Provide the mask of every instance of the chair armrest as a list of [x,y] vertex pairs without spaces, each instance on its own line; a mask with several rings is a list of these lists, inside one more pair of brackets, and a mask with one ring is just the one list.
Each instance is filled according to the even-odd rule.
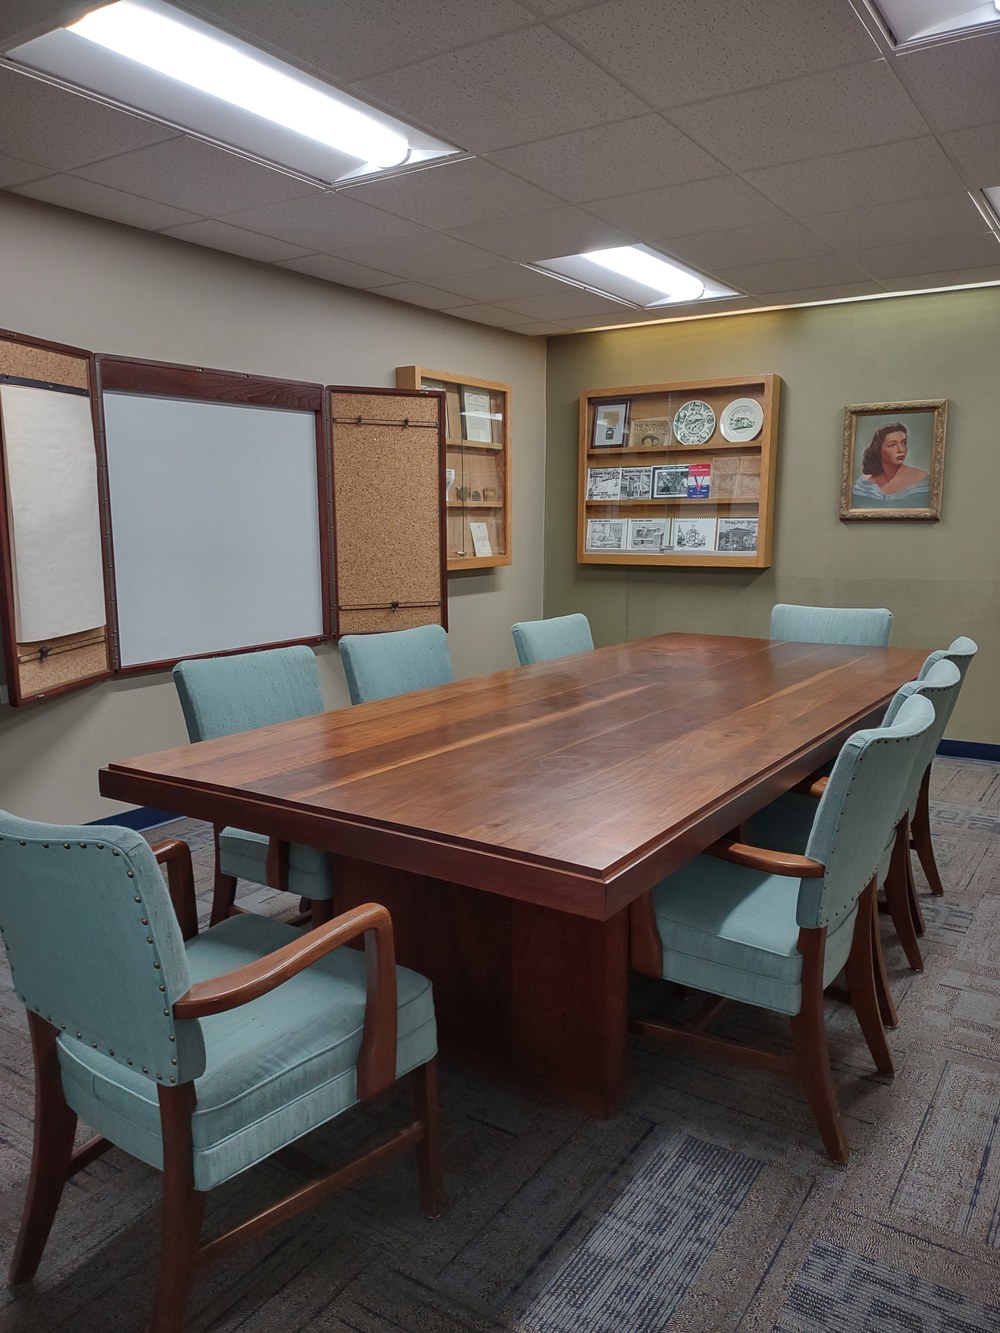
[[370,903],[352,909],[260,959],[194,985],[173,1003],[173,1014],[178,1019],[202,1018],[236,1008],[273,990],[327,954],[364,933],[365,937],[367,995],[362,1042],[358,1060],[358,1093],[362,1099],[373,1096],[395,1082],[397,1006],[393,926],[387,909],[382,905]]
[[822,796],[825,791],[829,779],[828,775],[824,774],[819,776],[811,775],[789,789],[793,792],[818,798]]
[[772,850],[741,843],[722,840],[705,849],[706,854],[750,868],[774,874],[799,878],[817,878],[824,874],[826,868],[823,864],[805,856],[794,853]]
[[187,844],[180,839],[171,839],[151,846],[154,856],[158,864],[166,867],[168,891],[184,940],[192,938],[198,934],[197,914],[191,853]]

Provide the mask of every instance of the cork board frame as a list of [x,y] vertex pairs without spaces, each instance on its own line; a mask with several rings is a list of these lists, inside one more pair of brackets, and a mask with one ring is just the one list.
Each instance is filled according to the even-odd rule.
[[[62,694],[111,676],[107,608],[108,545],[101,514],[103,480],[96,440],[95,361],[92,352],[0,329],[0,384],[85,396],[88,403],[97,461],[97,490],[94,497],[94,523],[98,525],[104,583],[104,623],[83,631],[18,642],[17,626],[12,503],[3,451],[0,447],[0,630],[4,669],[11,704],[19,705]],[[58,525],[53,525],[53,543],[59,543]],[[73,552],[68,549],[64,558],[73,560]]]
[[[329,493],[323,385],[131,358],[96,357],[100,402],[98,443],[109,476],[107,514],[110,543],[109,601],[112,657],[117,675],[167,668],[180,659],[323,641],[331,632]],[[169,506],[191,549],[174,551],[168,525],[159,525],[155,541],[133,523],[125,532],[121,507],[115,524],[116,495],[130,450],[116,434],[109,450],[112,410],[125,402],[150,426],[178,466],[160,470],[160,492],[147,502],[135,480],[136,472],[129,459],[131,498],[154,514]],[[194,486],[183,470],[183,435],[166,423],[180,409],[191,409],[213,455]],[[298,524],[288,524],[260,488],[270,479],[277,493],[290,478],[293,443],[296,462],[291,501]],[[161,598],[163,614],[174,619],[163,627],[143,611],[131,563],[138,559],[149,578],[149,599]],[[288,618],[285,604],[295,571],[314,583],[315,604]],[[215,573],[205,597],[196,599],[202,630],[194,646],[188,633],[196,604],[183,591],[201,588],[196,570]],[[237,483],[259,474],[264,478],[254,483],[260,512],[244,513],[236,499]],[[243,470],[242,441],[256,435],[258,444]],[[279,532],[283,541],[268,545],[262,559],[256,548]],[[204,522],[190,521],[195,502],[204,509]],[[141,449],[141,431],[127,442]],[[201,465],[197,451],[186,455]]]
[[334,555],[336,596],[336,634],[384,632],[438,623],[447,629],[447,576],[444,491],[444,394],[417,391],[330,386],[327,395],[333,500]]

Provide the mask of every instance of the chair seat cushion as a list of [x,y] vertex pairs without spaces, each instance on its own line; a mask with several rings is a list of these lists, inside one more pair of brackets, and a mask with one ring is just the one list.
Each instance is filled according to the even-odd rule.
[[[228,827],[221,830],[219,842],[219,867],[222,872],[258,884],[267,884],[266,869],[269,840],[265,835]],[[288,891],[300,897],[326,900],[331,897],[331,858],[329,854],[308,846],[292,843],[289,846],[288,869]]]
[[[663,977],[681,984],[782,1013],[797,1014],[801,1003],[802,958],[797,947],[796,905],[800,880],[752,870],[708,856],[699,856],[652,889],[654,911],[663,949]],[[823,982],[828,985],[839,972],[850,950],[855,912],[828,937]]]
[[[195,1083],[198,1103],[193,1119],[195,1185],[204,1191],[240,1172],[357,1103],[356,1062],[361,1042],[366,995],[364,951],[342,946],[270,993],[232,1011],[200,1020],[206,1051],[206,1070]],[[66,1035],[60,1037],[60,1064],[67,1101],[87,1123],[127,1151],[154,1166],[163,1167],[157,1083]],[[231,918],[187,942],[191,983],[235,969],[300,937],[300,931],[262,916],[247,914]],[[397,1077],[430,1060],[437,1050],[431,982],[406,968],[397,968],[398,1021]]]

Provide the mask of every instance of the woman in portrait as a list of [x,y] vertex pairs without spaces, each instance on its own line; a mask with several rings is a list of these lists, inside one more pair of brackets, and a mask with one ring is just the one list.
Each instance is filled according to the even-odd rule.
[[927,471],[905,464],[908,448],[906,427],[901,421],[880,426],[874,433],[871,443],[864,452],[861,463],[861,474],[853,484],[852,495],[855,506],[868,508],[875,504],[898,507],[915,508],[928,507],[930,500],[930,476]]

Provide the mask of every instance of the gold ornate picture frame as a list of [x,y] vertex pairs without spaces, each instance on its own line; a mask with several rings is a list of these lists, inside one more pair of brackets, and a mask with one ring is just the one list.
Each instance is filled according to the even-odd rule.
[[891,403],[855,404],[845,407],[840,519],[903,519],[938,520],[941,516],[947,401],[938,399]]

